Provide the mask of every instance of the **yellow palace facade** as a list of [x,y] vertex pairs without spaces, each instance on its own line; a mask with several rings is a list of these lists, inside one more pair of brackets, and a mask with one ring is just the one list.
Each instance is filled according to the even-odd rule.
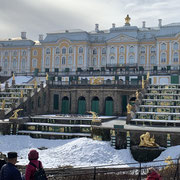
[[121,27],[117,27],[113,23],[111,28],[107,30],[100,30],[98,24],[95,25],[95,30],[91,32],[88,32],[80,30],[73,31],[67,30],[63,32],[52,33],[48,33],[44,39],[41,34],[38,41],[29,40],[26,36],[26,32],[22,32],[20,38],[11,38],[4,40],[0,40],[0,62],[1,70],[0,75],[7,76],[12,74],[12,72],[19,73],[25,73],[38,71],[41,72],[60,72],[67,71],[87,70],[91,69],[100,70],[103,68],[110,67],[132,66],[141,67],[146,70],[152,69],[155,67],[158,69],[170,67],[173,69],[179,69],[180,61],[179,62],[180,52],[180,24],[174,23],[166,25],[162,25],[162,21],[160,19],[157,27],[147,27],[144,21],[141,28],[130,25],[130,19],[128,15],[125,19],[125,25]]

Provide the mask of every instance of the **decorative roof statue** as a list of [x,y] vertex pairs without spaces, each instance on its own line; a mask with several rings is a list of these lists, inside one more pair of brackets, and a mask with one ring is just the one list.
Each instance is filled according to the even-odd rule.
[[127,113],[130,114],[131,112],[132,106],[128,103],[126,107],[127,109]]
[[5,100],[3,100],[1,109],[4,110],[5,106]]
[[22,109],[17,109],[13,111],[14,114],[8,119],[18,119],[18,112],[24,110]]
[[130,21],[131,19],[127,13],[127,15],[125,19],[125,25],[130,25]]
[[159,145],[155,143],[154,135],[153,137],[150,137],[150,133],[149,132],[145,132],[147,133],[141,135],[140,138],[140,142],[139,146],[148,147],[159,147]]

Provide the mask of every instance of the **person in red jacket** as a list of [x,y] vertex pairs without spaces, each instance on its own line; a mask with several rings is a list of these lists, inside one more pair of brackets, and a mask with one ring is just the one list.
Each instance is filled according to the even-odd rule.
[[[38,160],[39,156],[38,152],[35,150],[31,150],[28,155],[28,158],[30,162],[29,163],[26,167],[25,175],[25,179],[28,180],[34,180],[34,174],[36,171],[36,167],[37,167],[38,168],[43,168],[41,161]],[[35,167],[34,166],[34,165],[37,166]],[[40,167],[39,166],[40,164]]]
[[151,167],[151,168],[148,169],[148,172],[146,180],[163,180],[161,176],[155,169]]

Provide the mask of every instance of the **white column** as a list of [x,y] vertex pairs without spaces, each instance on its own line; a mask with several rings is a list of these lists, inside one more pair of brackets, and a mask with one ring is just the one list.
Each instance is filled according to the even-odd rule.
[[172,61],[171,54],[172,56],[172,42],[170,40],[169,45],[169,65],[171,65]]
[[[9,60],[9,64],[7,68],[10,69],[8,70],[11,75],[11,69],[12,69],[11,67],[12,63],[12,58],[11,53],[10,51]],[[8,67],[9,67],[10,68],[8,68]]]
[[76,71],[76,46],[73,47],[74,55],[73,66],[73,70]]
[[87,57],[87,52],[88,48],[87,50],[87,44],[84,48],[84,68],[87,69],[87,61],[88,61],[87,59],[88,55]]
[[52,72],[56,71],[54,70],[55,68],[55,55],[54,57],[55,51],[55,47],[53,47],[52,50],[52,65],[51,69],[52,67]]
[[129,62],[129,55],[128,57],[129,51],[129,45],[127,45],[126,48],[126,64],[130,63]]
[[159,65],[159,57],[160,59],[159,54],[160,50],[159,49],[159,42],[157,42],[156,45],[156,56],[157,60],[156,58],[157,63],[156,61],[157,65],[158,67]]
[[150,61],[149,56],[149,46],[148,44],[146,51],[147,49],[147,61],[146,65],[149,69],[149,64],[150,66],[149,61]]
[[20,59],[21,55],[21,50],[19,50],[18,63],[17,62],[18,69],[17,67],[17,72],[19,72]]
[[100,47],[98,47],[98,57],[97,61],[98,63],[98,67],[100,67]]
[[110,64],[110,56],[109,58],[110,54],[110,48],[111,47],[107,46],[107,64]]
[[134,45],[135,55],[135,63],[138,63],[138,45]]
[[117,56],[117,46],[113,47],[115,48],[115,55],[116,65],[118,63]]
[[29,72],[30,72],[31,68],[30,66],[31,62],[31,52],[30,48],[28,48],[27,55],[27,63],[26,70],[24,71]]
[[42,52],[41,65],[41,70],[43,73],[44,69],[44,47],[42,48]]

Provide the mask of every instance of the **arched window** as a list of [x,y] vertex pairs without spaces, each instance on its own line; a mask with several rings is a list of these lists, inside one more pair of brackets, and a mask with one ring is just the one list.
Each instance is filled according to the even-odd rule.
[[115,49],[116,48],[112,47],[111,46],[110,53],[115,53]]
[[161,62],[163,62],[161,63],[166,62],[166,53],[162,53],[161,56]]
[[79,56],[78,59],[78,64],[81,65],[83,64],[83,60],[82,56]]
[[26,56],[26,51],[24,49],[22,52],[22,56]]
[[125,63],[124,56],[120,56],[119,61],[120,64],[124,64]]
[[17,67],[17,59],[15,57],[13,60],[13,64],[12,65],[13,69],[16,69]]
[[155,56],[151,56],[150,59],[150,64],[156,64],[155,61]]
[[50,54],[50,48],[47,48],[46,50],[46,54]]
[[66,57],[63,56],[62,59],[62,65],[65,65],[66,63]]
[[21,64],[22,62],[22,67],[21,65],[23,71],[24,69],[25,71],[26,64],[26,60],[27,59],[23,58]]
[[111,64],[115,64],[115,57],[113,56],[110,57],[110,62]]
[[59,66],[60,62],[60,57],[58,56],[56,56],[55,61],[55,66]]
[[154,46],[152,46],[151,49],[151,53],[155,53],[156,51]]
[[55,51],[56,54],[60,54],[60,48],[58,46]]
[[135,59],[134,56],[131,55],[129,58],[129,62],[130,64],[134,64],[135,63]]
[[173,45],[173,50],[178,50],[178,43],[176,41]]
[[50,66],[50,57],[48,55],[46,58],[45,65],[46,67]]
[[167,44],[163,43],[161,45],[161,50],[166,50],[166,45]]
[[83,48],[81,46],[79,49],[79,53],[83,53]]
[[122,47],[121,45],[120,49],[120,53],[124,53],[124,49],[125,50],[123,45]]
[[104,65],[102,66],[106,65],[106,57],[102,57],[101,61],[101,65]]
[[93,49],[93,53],[94,55],[97,54],[97,49]]
[[66,48],[64,46],[62,49],[62,54],[66,54]]
[[134,53],[134,46],[130,46],[129,51],[130,53]]
[[179,61],[179,57],[177,52],[176,51],[173,55],[173,62],[178,62]]
[[97,59],[95,58],[93,58],[93,66],[97,65]]
[[72,63],[72,56],[69,56],[68,59],[68,64],[71,65]]
[[5,55],[6,56],[8,56],[8,52],[6,50]]
[[8,67],[8,60],[6,58],[4,61],[4,69],[7,69]]
[[145,56],[141,56],[140,59],[140,64],[145,64]]
[[13,54],[13,56],[17,56],[17,51],[14,51]]
[[37,59],[34,58],[32,61],[32,67],[35,68],[37,67]]
[[34,50],[33,52],[33,56],[37,56],[38,55],[37,50]]
[[102,50],[102,54],[106,54],[106,48],[103,48]]
[[72,54],[73,52],[73,51],[72,47],[69,47],[69,54]]
[[141,47],[141,49],[140,53],[145,53],[145,47]]

